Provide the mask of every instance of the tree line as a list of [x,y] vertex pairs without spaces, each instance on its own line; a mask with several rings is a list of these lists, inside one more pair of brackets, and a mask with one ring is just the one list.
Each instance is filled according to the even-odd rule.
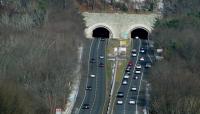
[[60,108],[64,109],[68,96],[71,91],[70,86],[74,81],[73,69],[76,67],[78,59],[78,48],[83,41],[84,37],[83,30],[84,32],[84,26],[81,15],[78,12],[73,0],[1,0],[0,7],[0,79],[0,114],[55,114],[55,108]]
[[150,113],[153,114],[200,114],[200,70],[199,72],[200,65],[200,44],[199,32],[200,28],[200,0],[164,0],[165,7],[163,19],[157,21],[155,25],[155,29],[151,35],[151,39],[155,41],[156,48],[163,48],[164,50],[163,55],[165,59],[161,62],[157,62],[154,67],[150,72],[149,80],[151,84],[151,96]]

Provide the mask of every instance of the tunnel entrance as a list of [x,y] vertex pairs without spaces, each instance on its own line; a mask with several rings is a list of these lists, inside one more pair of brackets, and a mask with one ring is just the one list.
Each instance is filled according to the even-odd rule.
[[97,38],[109,38],[110,36],[110,31],[107,29],[103,27],[100,27],[93,30],[93,32],[92,37]]
[[148,31],[142,28],[136,28],[138,29],[134,29],[131,33],[131,38],[135,38],[138,37],[141,39],[147,40],[148,38],[148,33],[149,35]]

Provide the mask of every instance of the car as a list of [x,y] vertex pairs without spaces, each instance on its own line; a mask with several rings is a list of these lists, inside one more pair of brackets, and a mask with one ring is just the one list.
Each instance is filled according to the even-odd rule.
[[92,87],[91,86],[87,86],[86,89],[87,90],[92,90]]
[[105,38],[100,38],[101,41],[105,41]]
[[97,61],[93,58],[91,58],[90,61],[90,63],[95,63]]
[[104,59],[104,56],[99,56],[100,59]]
[[90,75],[91,78],[95,78],[95,75],[93,74]]
[[133,64],[132,60],[131,62],[130,60],[128,63],[128,66],[132,66]]
[[104,67],[104,63],[99,63],[99,67]]
[[82,109],[89,109],[90,108],[89,104],[83,104]]
[[126,71],[126,74],[130,75],[132,73],[130,71]]
[[131,98],[129,101],[130,106],[131,105],[135,105],[136,104],[135,100]]
[[136,67],[136,69],[141,69],[142,66],[139,64],[137,64]]
[[130,67],[129,65],[125,68],[130,69],[131,69],[131,65]]
[[136,53],[132,53],[132,57],[136,57],[138,55]]
[[128,75],[124,75],[124,79],[128,79],[130,76]]
[[138,51],[136,49],[131,49],[133,50],[130,52],[135,53]]
[[138,60],[143,61],[144,61],[144,57],[142,57]]
[[142,50],[140,50],[140,53],[144,53],[145,52],[142,48]]
[[123,101],[122,100],[118,100],[117,103],[118,105],[122,105],[123,103]]
[[136,91],[138,89],[136,87],[132,87],[131,90],[132,91]]
[[151,63],[146,63],[145,66],[145,68],[151,68]]
[[122,92],[118,92],[117,95],[118,98],[124,97],[124,93]]
[[134,76],[133,79],[138,79],[138,76]]
[[142,72],[140,70],[136,70],[135,73],[136,74],[140,74]]
[[140,51],[140,53],[144,53],[145,52],[144,48],[141,48]]
[[127,85],[128,83],[128,81],[127,80],[123,80],[122,83],[122,85]]
[[128,72],[130,71],[130,68],[126,68],[125,71]]

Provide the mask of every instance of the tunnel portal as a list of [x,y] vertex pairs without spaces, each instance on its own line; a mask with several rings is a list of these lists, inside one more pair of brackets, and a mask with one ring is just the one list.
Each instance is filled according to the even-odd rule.
[[149,35],[148,31],[142,28],[138,28],[131,31],[131,38],[134,38],[139,37],[141,39],[147,40],[148,38],[148,33]]
[[97,28],[93,30],[93,35],[92,33],[93,38],[109,38],[110,36],[110,31],[107,29],[103,27],[98,27],[100,28]]

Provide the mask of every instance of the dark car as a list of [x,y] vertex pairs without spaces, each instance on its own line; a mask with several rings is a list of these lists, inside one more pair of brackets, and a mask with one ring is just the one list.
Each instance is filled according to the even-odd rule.
[[151,63],[146,63],[145,66],[145,68],[151,68]]
[[104,67],[104,63],[99,63],[99,67]]
[[82,109],[89,109],[90,108],[89,104],[83,104]]
[[124,97],[124,93],[122,92],[118,92],[117,97]]
[[93,58],[91,58],[90,61],[90,63],[95,63],[97,61]]
[[92,87],[91,86],[87,86],[86,89],[87,90],[92,90]]
[[132,66],[133,64],[132,60],[131,62],[130,60],[128,63],[128,66]]

